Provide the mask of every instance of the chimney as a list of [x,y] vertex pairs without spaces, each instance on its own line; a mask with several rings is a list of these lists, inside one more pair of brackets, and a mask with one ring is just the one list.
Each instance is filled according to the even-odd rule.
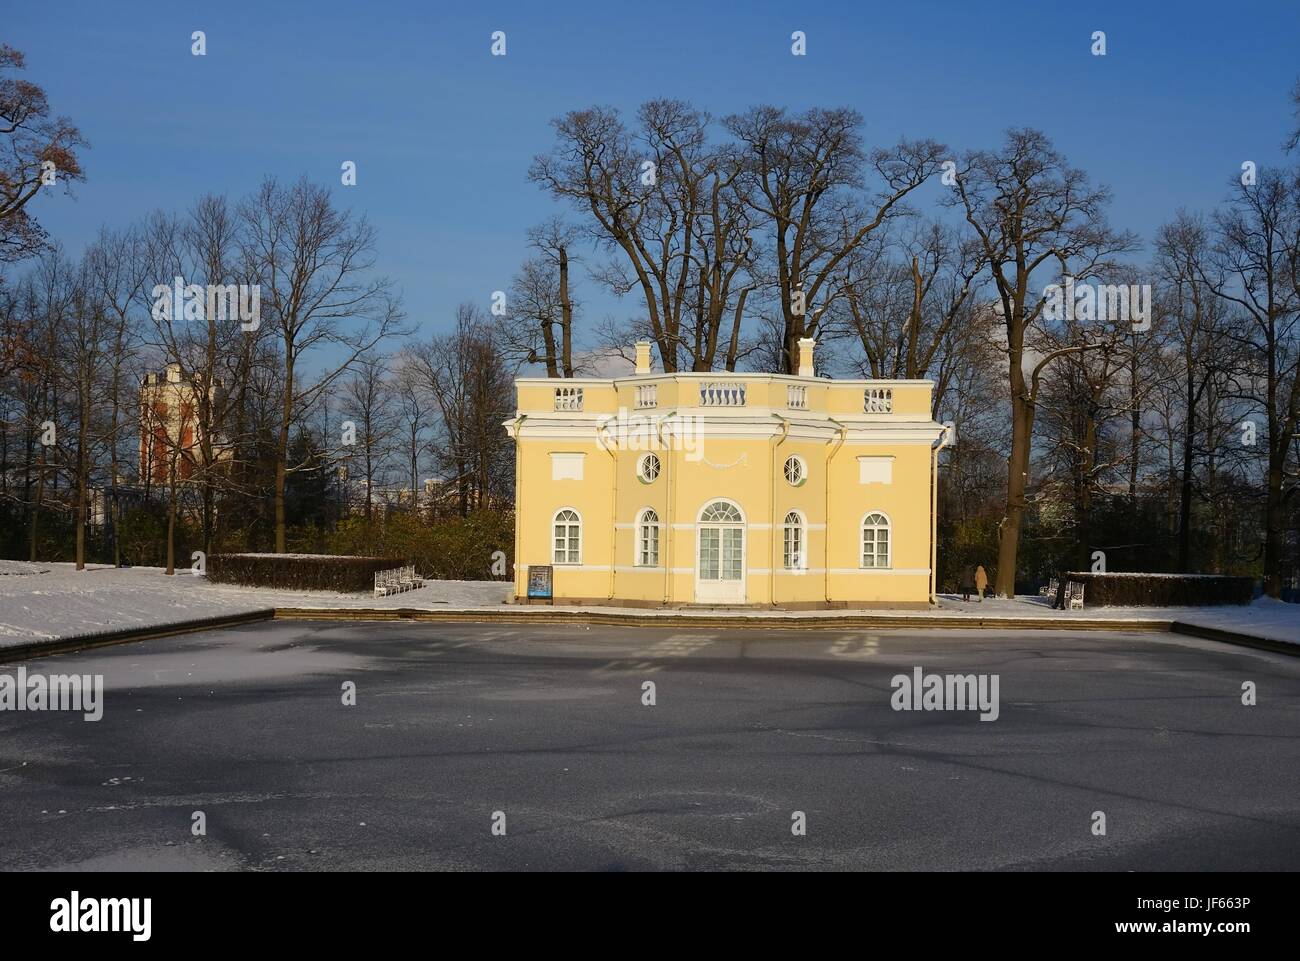
[[801,338],[798,342],[798,367],[797,374],[801,377],[815,377],[813,357],[815,342],[814,338]]
[[650,350],[651,346],[649,341],[642,340],[635,343],[635,374],[647,374],[651,372],[651,365]]

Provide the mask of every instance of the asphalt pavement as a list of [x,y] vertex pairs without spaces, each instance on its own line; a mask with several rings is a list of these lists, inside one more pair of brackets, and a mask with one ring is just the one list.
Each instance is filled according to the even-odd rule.
[[[104,675],[103,717],[89,722],[80,713],[0,711],[0,869],[283,870],[798,870],[1293,870],[1300,866],[1300,659],[1168,634],[966,631],[798,632],[278,621],[21,662],[29,675]],[[997,677],[997,720],[981,720],[978,710],[895,710],[895,677],[923,674]],[[1242,704],[1246,682],[1254,686],[1256,704]],[[15,675],[19,664],[0,661],[0,675]]]

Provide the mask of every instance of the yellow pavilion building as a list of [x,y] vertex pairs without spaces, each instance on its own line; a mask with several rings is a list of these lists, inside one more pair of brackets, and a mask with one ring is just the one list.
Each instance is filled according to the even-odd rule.
[[517,414],[504,425],[516,444],[516,601],[661,607],[858,608],[928,606],[934,599],[935,501],[938,450],[945,444],[945,427],[932,418],[929,381],[835,380],[813,376],[813,340],[801,341],[797,375],[651,372],[649,343],[637,343],[635,374],[615,379],[517,379]]

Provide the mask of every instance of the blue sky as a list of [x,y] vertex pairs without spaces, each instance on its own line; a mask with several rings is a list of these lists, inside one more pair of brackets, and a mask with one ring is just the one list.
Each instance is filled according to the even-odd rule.
[[[1288,93],[1300,72],[1300,3],[973,3],[523,3],[339,2],[281,3],[73,2],[7,5],[1,38],[28,54],[28,78],[45,87],[56,110],[73,118],[92,145],[75,201],[59,194],[38,198],[34,213],[54,236],[77,253],[103,224],[122,225],[157,207],[178,211],[209,190],[239,197],[268,174],[331,183],[341,204],[366,212],[379,231],[379,263],[403,289],[408,313],[425,331],[446,327],[456,304],[506,287],[525,254],[525,230],[560,208],[525,179],[530,158],[551,145],[550,118],[598,102],[631,112],[643,99],[683,97],[719,116],[762,101],[792,107],[852,105],[866,117],[868,143],[887,144],[901,137],[932,137],[960,150],[994,145],[1009,125],[1043,128],[1071,161],[1114,189],[1113,222],[1146,238],[1180,206],[1206,211],[1221,200],[1243,160],[1276,162],[1291,119]],[[638,312],[634,298],[619,302],[579,277],[588,322]],[[358,163],[358,186],[338,184],[343,160]],[[508,56],[488,55],[493,30],[507,33]],[[207,57],[190,55],[191,31],[206,31]],[[790,33],[806,32],[808,56],[791,56]],[[1094,29],[1107,32],[1107,56],[1089,53]]]

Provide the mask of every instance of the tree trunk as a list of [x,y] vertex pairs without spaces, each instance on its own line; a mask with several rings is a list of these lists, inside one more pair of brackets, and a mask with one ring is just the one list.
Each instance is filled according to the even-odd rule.
[[81,406],[81,414],[78,432],[78,449],[76,465],[77,481],[77,494],[75,548],[75,569],[80,571],[85,569],[85,536],[88,519],[89,473],[88,453],[90,405],[84,401]]
[[1280,456],[1274,452],[1277,448],[1271,448],[1267,491],[1264,554],[1264,591],[1269,597],[1280,598],[1282,583],[1281,569],[1282,537],[1286,522],[1283,495],[1283,461],[1285,454],[1284,447]]
[[1093,507],[1093,473],[1095,465],[1097,438],[1096,405],[1094,398],[1090,398],[1085,418],[1082,458],[1079,468],[1079,485],[1077,493],[1078,514],[1076,520],[1076,562],[1081,570],[1089,570],[1092,550],[1091,535],[1091,523]]
[[275,552],[281,554],[286,553],[286,522],[285,497],[290,431],[293,408],[294,386],[292,355],[292,346],[286,343],[286,365],[285,382],[282,401],[281,421],[277,441],[276,466],[274,496]]
[[557,357],[558,349],[555,339],[553,322],[548,318],[541,321],[541,329],[543,341],[544,356],[548,378],[559,378],[561,374]]
[[171,469],[167,530],[166,561],[166,574],[170,576],[174,575],[175,531],[177,512],[177,489],[175,473],[175,466],[174,462]]
[[911,269],[913,285],[913,300],[909,318],[907,340],[906,379],[918,379],[918,360],[917,356],[922,310],[922,278],[919,267],[918,258],[914,255],[912,259]]
[[83,467],[79,467],[76,516],[75,555],[76,560],[75,569],[79,571],[84,570],[86,562],[85,556],[86,552],[85,538],[88,521],[88,479]]
[[1137,336],[1135,333],[1130,376],[1131,436],[1129,482],[1129,496],[1134,519],[1137,515],[1137,493],[1139,469],[1140,447],[1141,415],[1139,407],[1139,392],[1138,383],[1139,367],[1137,347]]
[[418,438],[415,431],[413,431],[411,441],[411,460],[410,464],[411,468],[411,484],[413,492],[418,486]]
[[567,248],[561,244],[558,251],[559,261],[559,292],[561,304],[561,360],[564,377],[571,379],[574,375],[572,356],[572,320],[573,314],[569,291],[569,266]]
[[1025,387],[1019,356],[1013,356],[1011,371],[1012,393],[1012,445],[1008,463],[1008,483],[1005,513],[999,531],[998,567],[995,589],[998,597],[1014,597],[1019,537],[1025,508],[1033,414],[1032,407],[1024,395]]
[[38,528],[44,490],[46,459],[46,446],[41,443],[37,469],[37,475],[35,496],[33,500],[29,529],[29,562],[37,562]]
[[728,346],[725,369],[729,372],[735,372],[738,357],[739,339],[744,307],[750,288],[746,287],[740,291],[735,310],[731,334]]
[[1190,573],[1190,552],[1191,512],[1195,426],[1195,401],[1194,374],[1189,368],[1186,379],[1186,414],[1183,440],[1181,489],[1179,511],[1178,550],[1178,570],[1185,573]]
[[214,518],[214,485],[210,476],[205,476],[203,491],[203,533],[202,537],[204,557],[210,553],[213,536]]

